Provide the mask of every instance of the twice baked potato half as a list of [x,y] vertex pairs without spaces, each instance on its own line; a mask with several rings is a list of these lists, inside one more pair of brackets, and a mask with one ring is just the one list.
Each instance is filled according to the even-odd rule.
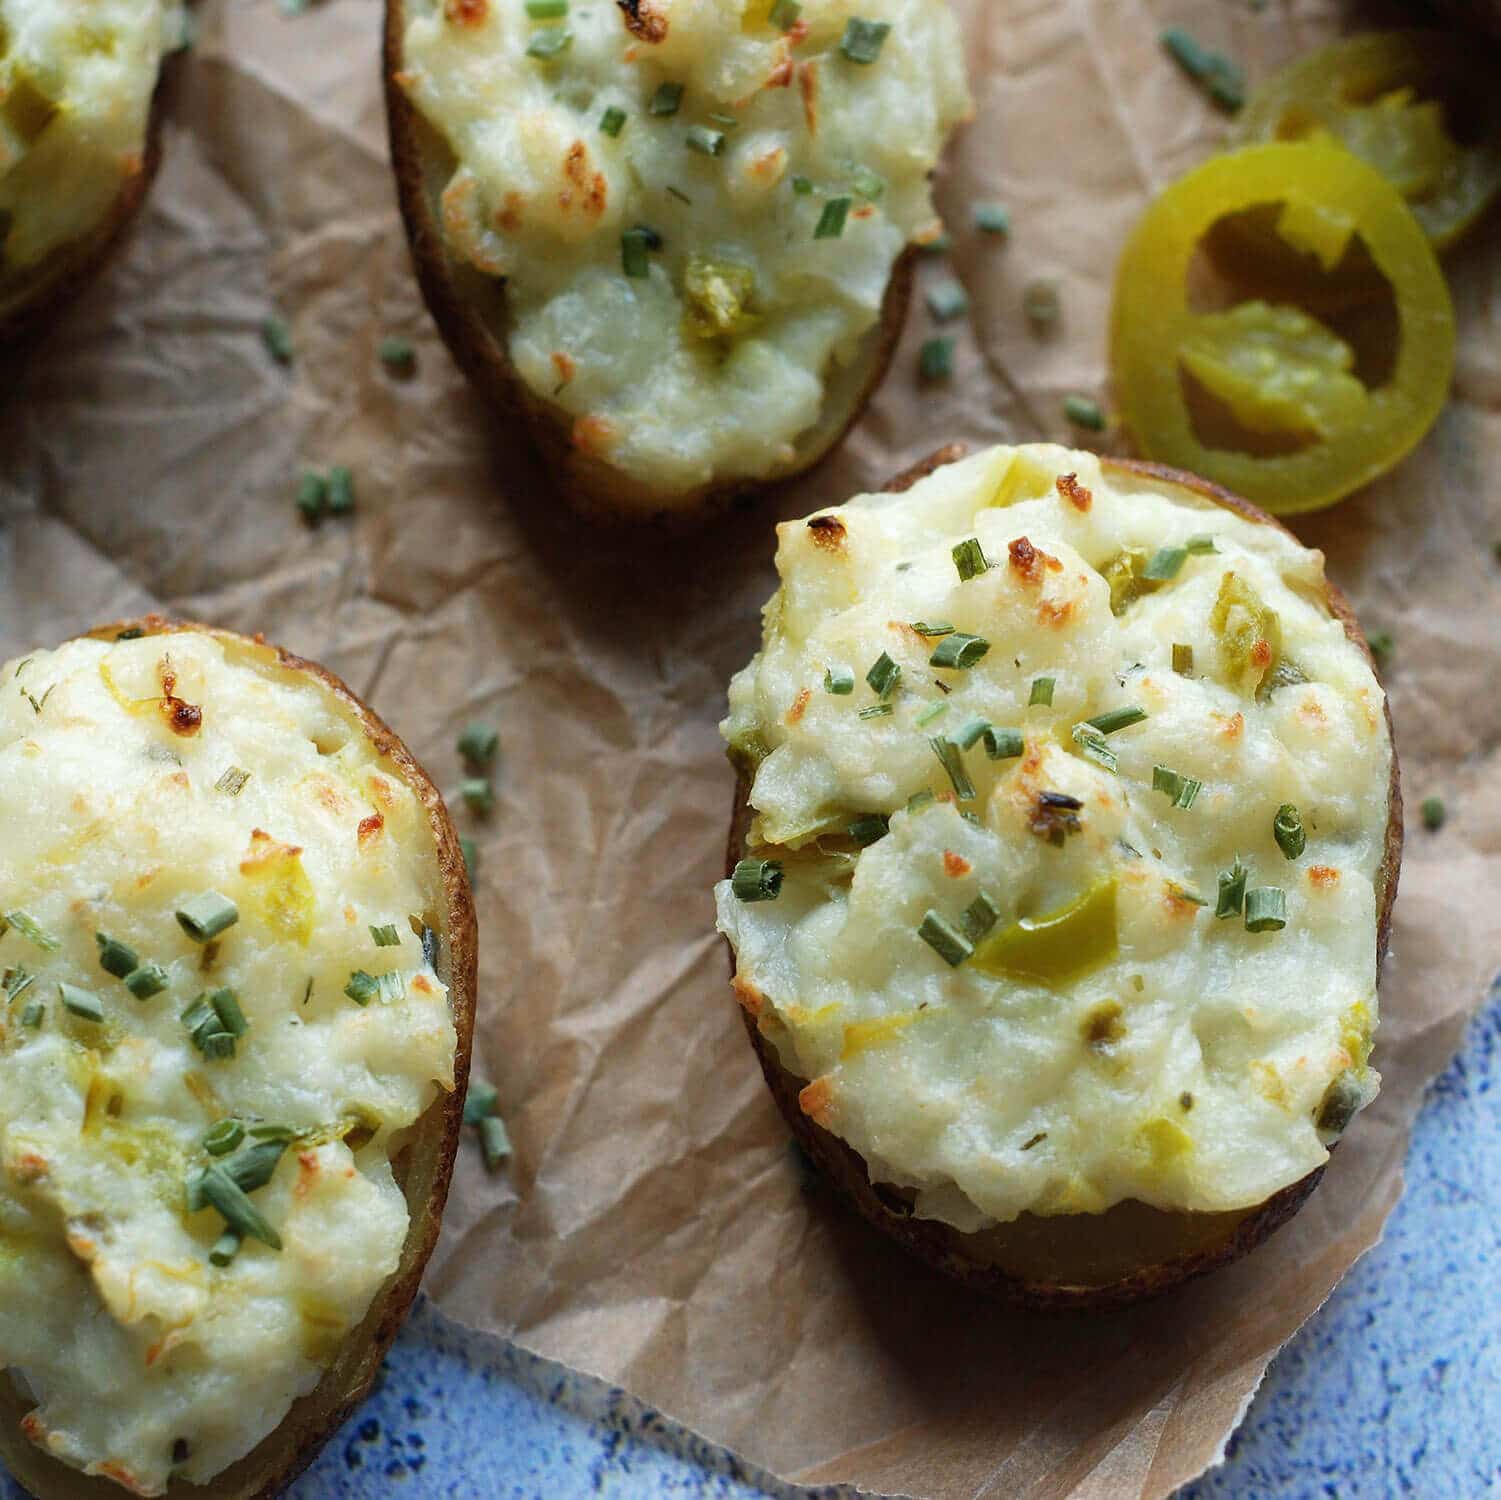
[[277,1495],[363,1397],[410,1305],[437,1235],[460,1130],[474,1015],[477,931],[464,861],[441,797],[397,737],[331,673],[256,639],[152,617],[105,628],[0,668],[0,1373],[0,1458],[40,1500],[195,1494],[238,1500]]
[[1315,1187],[1332,1146],[1380,1082],[1368,1063],[1400,855],[1401,799],[1385,701],[1355,617],[1312,553],[1268,515],[1186,474],[1040,445],[988,451],[935,469],[906,492],[872,495],[779,528],[780,589],[766,608],[761,652],[733,681],[724,733],[741,774],[718,916],[735,958],[734,990],[773,1094],[807,1154],[871,1222],[935,1268],[983,1292],[1042,1307],[1109,1306],[1156,1294],[1245,1253],[1292,1215]]
[[160,159],[159,77],[165,57],[185,43],[187,20],[183,0],[0,0],[0,340],[23,333],[72,296],[95,274],[144,201]]
[[927,182],[951,128],[970,111],[957,27],[943,0],[868,0],[855,15],[846,0],[772,4],[770,0],[628,0],[530,13],[523,0],[386,0],[385,65],[391,149],[404,221],[424,296],[456,360],[496,409],[524,420],[562,493],[584,508],[639,517],[683,516],[807,469],[839,440],[885,373],[911,292],[912,245],[939,234]]

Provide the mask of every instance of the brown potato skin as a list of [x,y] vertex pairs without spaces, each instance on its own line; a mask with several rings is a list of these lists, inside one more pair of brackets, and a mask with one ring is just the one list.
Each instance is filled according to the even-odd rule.
[[[138,629],[151,636],[197,631],[257,651],[281,668],[316,680],[350,710],[374,747],[393,762],[426,811],[434,835],[445,900],[440,969],[446,952],[446,980],[457,1040],[454,1091],[436,1099],[409,1130],[407,1144],[392,1165],[407,1201],[411,1222],[397,1271],[373,1301],[363,1322],[350,1332],[317,1388],[294,1403],[280,1425],[246,1456],[202,1486],[175,1479],[165,1492],[171,1500],[273,1500],[312,1462],[328,1438],[367,1396],[386,1352],[410,1309],[438,1234],[463,1123],[463,1105],[469,1074],[477,988],[478,937],[473,899],[457,835],[440,793],[394,732],[332,672],[276,646],[226,630],[150,615],[97,628],[88,637],[112,640],[123,630]],[[86,1476],[56,1460],[20,1434],[18,1422],[34,1403],[22,1399],[9,1379],[0,1376],[0,1459],[26,1488],[44,1500],[117,1500],[129,1492],[108,1478]]]
[[[982,1294],[1043,1311],[1096,1310],[1120,1307],[1158,1295],[1247,1254],[1295,1214],[1315,1188],[1325,1169],[1320,1167],[1248,1212],[1219,1214],[1162,1211],[1137,1202],[1120,1203],[1102,1215],[1022,1216],[1018,1221],[975,1235],[939,1222],[912,1217],[902,1190],[872,1182],[863,1158],[840,1138],[812,1121],[799,1107],[798,1096],[806,1081],[787,1071],[747,1010],[740,1012],[774,1099],[803,1150],[860,1214],[928,1266]],[[1384,851],[1377,877],[1378,902],[1376,948],[1378,974],[1388,946],[1392,908],[1397,888],[1403,833],[1399,770],[1393,754]],[[1288,529],[1257,507],[1193,475],[1155,464],[1102,457],[1101,466],[1191,491],[1258,524]],[[727,875],[746,851],[750,822],[749,781],[742,773],[737,784],[726,861]],[[936,469],[965,455],[963,445],[949,445],[891,482],[886,490],[904,491]],[[1327,580],[1327,606],[1370,662],[1368,645],[1346,597]]]
[[868,335],[849,379],[831,381],[818,425],[799,439],[796,463],[769,479],[716,481],[671,495],[670,504],[662,504],[663,489],[639,482],[573,445],[571,414],[530,391],[513,367],[505,343],[505,285],[456,264],[448,257],[432,201],[444,183],[435,183],[426,161],[436,139],[396,79],[402,68],[402,40],[406,26],[404,0],[386,0],[383,69],[390,147],[400,206],[419,283],[428,308],[455,360],[488,404],[506,421],[526,428],[559,492],[580,512],[603,519],[648,520],[674,527],[701,523],[731,502],[783,483],[813,466],[840,443],[883,379],[899,341],[912,291],[916,254],[910,247],[897,262],[883,300],[880,319]]

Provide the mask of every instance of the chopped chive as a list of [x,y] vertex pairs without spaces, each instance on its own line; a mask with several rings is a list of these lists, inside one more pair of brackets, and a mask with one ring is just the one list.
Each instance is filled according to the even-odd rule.
[[1143,569],[1141,576],[1144,580],[1157,581],[1166,581],[1175,577],[1180,570],[1188,555],[1186,547],[1165,546],[1156,550]]
[[300,476],[295,496],[296,506],[307,521],[314,522],[320,519],[327,507],[328,493],[328,480],[325,476],[313,470],[307,470]]
[[994,926],[1000,915],[999,910],[992,897],[982,889],[961,917],[961,924],[966,938],[972,943],[976,943]]
[[621,134],[627,119],[626,111],[617,106],[610,106],[605,110],[600,119],[599,126],[601,132],[613,138],[618,138]]
[[704,126],[695,124],[688,127],[685,141],[687,148],[709,157],[717,157],[723,154],[727,136],[723,131],[710,129]]
[[380,988],[379,979],[363,970],[358,970],[352,972],[343,992],[347,997],[362,1007],[367,1006],[378,994]]
[[951,738],[963,750],[969,750],[990,728],[989,722],[982,718],[976,718],[963,725]]
[[35,982],[36,976],[27,971],[23,965],[8,968],[0,974],[0,989],[12,1001]]
[[203,1172],[200,1191],[205,1201],[219,1212],[229,1227],[243,1236],[258,1239],[276,1251],[282,1248],[281,1238],[252,1203],[246,1194],[221,1167],[211,1166]]
[[942,230],[923,240],[916,242],[915,248],[922,253],[936,257],[947,253],[953,249],[953,238],[946,230]]
[[415,372],[417,360],[415,345],[408,339],[398,336],[387,336],[381,340],[377,347],[377,359],[393,375],[408,376]]
[[1104,712],[1085,721],[1103,735],[1109,735],[1144,721],[1148,716],[1147,711],[1136,705],[1126,705]]
[[990,642],[981,637],[957,631],[940,639],[929,659],[929,665],[943,669],[965,670],[973,668],[990,650]]
[[568,11],[568,0],[525,0],[525,7],[528,17],[534,20],[557,19],[566,15]]
[[780,861],[749,859],[742,859],[737,864],[731,876],[732,892],[737,899],[745,903],[775,900],[780,895],[783,879],[783,869]]
[[1172,643],[1172,668],[1174,672],[1184,676],[1192,673],[1194,666],[1194,650],[1192,644]]
[[1228,112],[1237,112],[1245,102],[1245,79],[1239,67],[1223,54],[1205,48],[1182,27],[1172,26],[1160,33],[1160,42],[1186,74],[1209,94],[1213,101]]
[[294,355],[294,346],[290,327],[285,319],[277,315],[271,315],[263,319],[260,328],[261,336],[266,349],[277,362],[287,366],[292,362]]
[[249,1133],[253,1139],[277,1142],[284,1147],[297,1138],[297,1132],[285,1124],[273,1123],[261,1123],[250,1126]]
[[218,1237],[209,1251],[209,1262],[216,1267],[223,1268],[232,1263],[243,1243],[244,1236],[238,1229],[228,1228]]
[[228,1035],[237,1038],[246,1034],[249,1026],[233,990],[228,988],[221,988],[205,995],[219,1022],[219,1030]]
[[908,814],[914,814],[923,810],[935,803],[936,799],[935,794],[930,790],[925,789],[910,796],[907,803],[907,810]]
[[919,351],[919,376],[923,382],[935,382],[949,379],[953,375],[955,342],[950,336],[937,336],[923,341]]
[[9,928],[13,928],[35,946],[45,951],[57,951],[61,945],[60,940],[45,930],[25,910],[16,910],[6,913],[0,920],[0,937]]
[[814,186],[810,178],[801,174],[794,174],[791,179],[791,184],[794,194],[798,196],[810,196],[813,192]]
[[238,796],[251,778],[251,773],[236,766],[231,766],[224,771],[215,783],[215,790],[232,797]]
[[945,621],[932,622],[920,621],[910,622],[910,628],[919,635],[930,638],[935,638],[953,634],[956,628],[950,623]]
[[1302,855],[1306,847],[1306,833],[1298,808],[1292,804],[1282,804],[1278,809],[1273,822],[1273,836],[1287,860],[1295,860]]
[[1153,769],[1153,790],[1161,792],[1169,797],[1174,807],[1186,810],[1192,807],[1203,785],[1201,780],[1181,774],[1165,766],[1155,765]]
[[1079,428],[1094,431],[1103,431],[1108,424],[1102,407],[1095,401],[1083,394],[1068,394],[1063,400],[1062,407],[1064,414],[1068,421]]
[[622,265],[625,276],[641,280],[649,276],[649,252],[659,247],[661,243],[660,236],[648,227],[639,225],[623,232],[621,238]]
[[834,695],[845,696],[853,693],[855,685],[854,672],[845,665],[827,667],[824,678],[824,687],[827,692]]
[[465,760],[473,764],[482,766],[490,764],[497,753],[499,738],[497,730],[486,724],[476,722],[467,726],[458,738],[457,747],[459,755]]
[[91,991],[63,982],[59,982],[59,996],[66,1010],[84,1019],[94,1022],[103,1022],[104,1012],[101,1001]]
[[1190,536],[1183,544],[1186,551],[1191,555],[1201,555],[1216,554],[1218,551],[1213,534],[1201,533]]
[[989,566],[980,542],[977,537],[970,537],[954,545],[951,554],[961,581],[967,581],[986,572]]
[[1050,677],[1040,677],[1033,680],[1030,690],[1029,706],[1052,706],[1054,698],[1055,679]]
[[847,195],[826,200],[814,231],[814,239],[836,239],[842,237],[852,200]]
[[484,816],[490,813],[494,806],[494,789],[486,778],[465,778],[461,784],[461,796],[468,808],[477,815]]
[[221,1062],[235,1055],[235,1039],[226,1031],[211,1031],[198,1039],[198,1049],[209,1062]]
[[890,23],[873,21],[853,16],[848,22],[840,42],[840,51],[849,61],[862,65],[875,64],[891,28]]
[[37,999],[31,999],[23,1008],[20,1019],[21,1025],[28,1029],[36,1029],[40,1027],[45,1017],[45,1006],[43,1002]]
[[1216,917],[1223,919],[1240,915],[1244,907],[1248,872],[1237,855],[1231,870],[1220,872],[1218,879],[1218,897],[1215,910]]
[[129,946],[101,932],[96,932],[95,937],[99,952],[99,962],[102,969],[113,976],[123,980],[140,966],[139,956]]
[[1280,930],[1286,926],[1286,907],[1285,894],[1282,889],[1275,887],[1263,887],[1246,890],[1244,912],[1246,930],[1255,933]]
[[974,223],[979,230],[985,233],[1002,236],[1009,235],[1011,227],[1011,217],[1009,209],[1001,203],[975,203],[973,210]]
[[769,19],[771,25],[784,33],[790,31],[800,18],[802,7],[798,0],[776,0],[771,9]]
[[233,1118],[227,1118],[217,1121],[203,1136],[203,1147],[210,1155],[221,1156],[232,1152],[244,1141],[245,1131],[241,1122]]
[[850,175],[851,184],[858,195],[871,202],[879,201],[884,195],[887,187],[885,179],[868,167],[857,163],[853,168]]
[[669,195],[682,202],[683,204],[691,206],[693,201],[688,195],[672,184],[668,184],[666,190]]
[[945,702],[940,701],[930,705],[914,718],[915,727],[924,727],[942,716],[947,710],[949,705]]
[[479,1122],[480,1143],[487,1169],[494,1172],[511,1154],[511,1143],[504,1123],[498,1116],[488,1115]]
[[343,515],[351,513],[355,509],[356,501],[352,471],[346,466],[339,465],[330,469],[328,479],[328,510],[331,515]]
[[1105,735],[1088,723],[1079,723],[1072,726],[1071,735],[1074,743],[1084,756],[1114,775],[1118,768],[1118,757],[1108,746]]
[[1028,320],[1039,330],[1049,329],[1058,322],[1061,315],[1061,301],[1059,284],[1056,280],[1044,278],[1031,281],[1023,290],[1023,311]]
[[942,735],[929,738],[930,745],[947,774],[957,796],[964,801],[974,800],[976,792],[966,770],[958,747]]
[[969,299],[963,286],[954,280],[936,282],[928,289],[925,300],[932,316],[940,322],[949,321],[965,314],[969,306]]
[[[292,1132],[286,1130],[284,1138],[258,1140],[218,1167],[241,1190],[247,1193],[255,1191],[270,1182],[290,1140],[294,1138]],[[252,1127],[252,1136],[265,1127]]]
[[177,920],[182,928],[192,940],[201,944],[209,942],[237,922],[239,913],[234,903],[216,891],[209,890],[184,903],[175,913]]
[[866,674],[866,681],[879,698],[884,699],[889,698],[896,687],[901,675],[901,668],[884,650]]
[[866,720],[891,715],[894,711],[893,705],[888,702],[881,702],[859,710],[857,717],[862,720]]
[[138,968],[124,978],[124,982],[128,990],[137,1000],[144,1001],[152,998],[168,987],[169,977],[166,971],[160,964],[148,963]]
[[952,738],[964,751],[970,749],[978,741],[982,741],[988,756],[992,761],[1019,757],[1024,752],[1024,738],[1018,729],[997,728],[984,719],[975,719],[965,724]]
[[868,847],[886,836],[889,831],[889,819],[884,814],[869,814],[858,819],[847,829],[849,837],[862,847]]
[[684,87],[681,83],[663,82],[656,89],[648,105],[648,113],[653,116],[664,117],[675,115],[679,109],[684,91]]
[[370,925],[371,936],[376,946],[382,948],[400,945],[401,939],[397,928],[394,924]]
[[1378,630],[1370,632],[1367,636],[1367,644],[1377,666],[1383,668],[1387,665],[1395,650],[1395,637],[1390,631]]
[[1444,825],[1447,815],[1446,805],[1441,797],[1434,795],[1423,798],[1420,808],[1421,818],[1424,827],[1427,831],[1436,832]]
[[918,929],[918,934],[950,967],[958,967],[970,957],[974,950],[970,939],[930,908],[926,913]]
[[460,851],[465,865],[467,877],[472,884],[476,877],[479,860],[479,853],[477,844],[473,839],[466,836],[459,839]]
[[471,1079],[464,1103],[464,1120],[467,1125],[477,1126],[482,1119],[494,1113],[498,1098],[498,1091],[492,1086],[482,1080]]
[[573,41],[573,33],[569,28],[562,26],[553,26],[540,29],[531,36],[525,50],[527,56],[542,60],[554,59],[570,48]]

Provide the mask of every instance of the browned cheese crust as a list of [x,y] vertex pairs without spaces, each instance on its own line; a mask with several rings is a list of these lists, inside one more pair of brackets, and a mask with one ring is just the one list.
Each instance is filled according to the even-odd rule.
[[[435,841],[445,900],[440,934],[439,976],[447,986],[457,1042],[454,1091],[435,1100],[411,1128],[392,1166],[407,1203],[411,1223],[396,1273],[374,1300],[363,1321],[349,1333],[316,1389],[293,1404],[282,1423],[247,1455],[203,1486],[173,1480],[165,1494],[174,1500],[273,1500],[312,1462],[327,1439],[365,1399],[389,1347],[409,1311],[437,1238],[462,1129],[476,1006],[478,939],[473,897],[455,829],[439,792],[396,734],[331,671],[275,646],[225,630],[150,615],[93,629],[89,637],[112,640],[124,629],[159,636],[188,631],[211,635],[259,655],[265,663],[317,681],[354,714],[372,745],[392,763],[426,810]],[[86,1476],[52,1458],[20,1434],[19,1422],[31,1406],[7,1379],[0,1379],[0,1455],[13,1474],[41,1500],[117,1500],[126,1492],[110,1479]]]
[[508,321],[504,283],[454,261],[446,252],[436,205],[453,165],[446,146],[409,101],[399,81],[406,20],[404,0],[386,0],[383,70],[391,154],[401,211],[419,284],[432,317],[459,367],[503,421],[527,432],[561,495],[583,513],[606,519],[649,520],[672,527],[698,523],[731,502],[782,483],[811,468],[841,442],[883,379],[899,341],[911,295],[916,255],[910,247],[897,262],[887,287],[878,323],[866,337],[859,358],[830,381],[819,423],[799,440],[795,465],[770,480],[733,480],[710,483],[673,496],[671,505],[661,504],[660,490],[631,478],[573,443],[573,417],[559,406],[534,394],[515,371],[507,349]]
[[[862,1156],[802,1112],[798,1095],[807,1082],[785,1069],[748,1008],[738,1007],[774,1099],[804,1151],[860,1214],[927,1265],[979,1292],[1044,1311],[1115,1308],[1160,1294],[1245,1255],[1291,1218],[1315,1189],[1324,1169],[1314,1171],[1252,1209],[1224,1213],[1169,1212],[1132,1200],[1097,1215],[1021,1216],[1013,1222],[973,1234],[911,1214],[909,1191],[872,1181]],[[1388,946],[1392,906],[1396,894],[1403,835],[1399,771],[1393,755],[1385,844],[1377,879],[1377,976]],[[1186,489],[1256,523],[1288,530],[1261,509],[1193,475],[1152,463],[1102,458],[1104,468]],[[748,850],[751,782],[742,775],[737,784],[726,861],[726,874]],[[1349,637],[1370,660],[1369,647],[1349,603],[1337,587],[1326,581],[1326,603]],[[891,482],[886,490],[904,491],[936,469],[965,456],[963,445],[949,445]]]

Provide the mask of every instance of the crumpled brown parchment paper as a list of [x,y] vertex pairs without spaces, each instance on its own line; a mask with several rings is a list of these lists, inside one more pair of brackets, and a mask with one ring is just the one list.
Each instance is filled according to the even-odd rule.
[[[204,0],[199,45],[173,67],[166,163],[141,227],[109,272],[0,383],[0,657],[153,606],[269,636],[329,664],[378,707],[452,795],[461,775],[452,743],[467,719],[494,718],[504,732],[498,806],[479,838],[483,978],[476,1070],[498,1083],[517,1149],[507,1174],[489,1179],[467,1141],[429,1287],[446,1311],[612,1380],[778,1473],[927,1497],[1161,1496],[1214,1460],[1273,1354],[1377,1236],[1398,1194],[1410,1120],[1501,955],[1501,566],[1501,239],[1496,218],[1449,264],[1463,335],[1454,401],[1418,454],[1364,496],[1294,524],[1397,652],[1387,674],[1410,808],[1442,791],[1452,818],[1437,836],[1410,822],[1377,1060],[1387,1080],[1298,1220],[1246,1261],[1150,1306],[1107,1317],[1038,1318],[986,1305],[916,1267],[818,1191],[803,1192],[732,1002],[708,891],[719,874],[733,782],[715,731],[727,678],[752,652],[772,576],[773,522],[873,486],[942,442],[1071,438],[1059,406],[1065,392],[1105,393],[1105,326],[1115,254],[1150,195],[1213,148],[1226,126],[1157,48],[1158,29],[1177,22],[1242,60],[1253,80],[1356,18],[1321,0],[961,0],[979,116],[955,145],[939,188],[972,304],[951,386],[920,392],[913,371],[931,320],[916,306],[892,375],[844,451],[804,482],[689,539],[604,531],[561,512],[516,437],[501,430],[453,369],[417,298],[386,167],[375,0],[326,0],[289,19],[269,0]],[[299,467],[341,462],[357,474],[359,514],[309,532],[290,504]],[[1056,336],[1039,340],[1022,317],[1022,287],[1039,275],[1060,279],[1065,313]],[[256,330],[273,304],[292,321],[298,354],[290,371],[268,360]],[[397,382],[374,358],[387,332],[417,340],[419,375]],[[970,230],[973,200],[1003,199],[1015,216],[1009,243]]]

